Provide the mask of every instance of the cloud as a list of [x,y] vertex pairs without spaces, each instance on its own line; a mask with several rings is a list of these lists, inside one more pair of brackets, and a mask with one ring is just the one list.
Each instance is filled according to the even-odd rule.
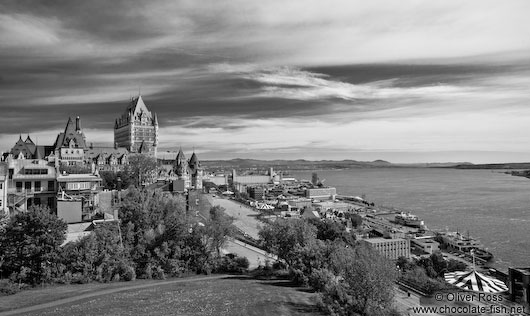
[[168,148],[180,142],[221,154],[236,149],[240,152],[303,152],[306,147],[320,153],[344,154],[349,150],[432,150],[439,148],[463,150],[467,141],[474,150],[498,149],[515,151],[515,144],[505,139],[524,142],[522,118],[527,114],[529,77],[530,21],[527,17],[529,1],[369,1],[261,1],[134,1],[76,1],[69,0],[45,1],[8,0],[0,2],[0,92],[1,97],[0,144],[7,150],[22,132],[36,133],[53,142],[52,131],[62,129],[68,116],[81,115],[83,126],[97,139],[111,139],[113,122],[140,88],[149,107],[160,116],[162,144]]
[[0,14],[0,40],[3,44],[4,47],[17,48],[39,48],[40,46],[44,46],[57,44],[60,42],[59,35],[56,30],[57,30],[59,24],[57,20],[44,18],[21,14],[8,15],[6,14]]

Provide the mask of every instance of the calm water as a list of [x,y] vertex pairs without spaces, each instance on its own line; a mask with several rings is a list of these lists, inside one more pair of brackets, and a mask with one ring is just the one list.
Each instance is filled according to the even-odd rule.
[[[480,170],[430,169],[418,168],[375,168],[373,169],[327,170],[318,171],[319,179],[326,179],[325,184],[336,187],[339,194],[360,196],[365,193],[366,199],[379,205],[392,206],[399,209],[408,210],[424,219],[429,228],[443,230],[447,227],[451,231],[469,232],[470,235],[480,240],[496,257],[496,261],[502,266],[530,266],[530,179],[508,175],[498,171]],[[293,172],[292,175],[299,179],[311,179],[311,172]]]

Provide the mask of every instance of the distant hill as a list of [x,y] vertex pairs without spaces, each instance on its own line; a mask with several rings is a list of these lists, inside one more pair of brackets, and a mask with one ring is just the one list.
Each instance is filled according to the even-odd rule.
[[469,164],[464,162],[452,163],[428,163],[406,164],[396,164],[383,160],[368,161],[344,160],[324,160],[312,161],[303,159],[293,160],[269,160],[247,159],[236,158],[229,160],[205,160],[201,161],[202,165],[209,168],[229,169],[233,168],[250,169],[254,168],[259,169],[272,167],[283,170],[307,170],[330,169],[374,168],[402,168],[404,167],[411,168],[454,167],[460,165]]
[[463,164],[455,166],[452,168],[463,169],[530,169],[530,163],[496,163],[494,164]]
[[391,167],[395,166],[389,162],[381,160],[377,160],[372,162],[366,162],[351,160],[345,160],[339,161],[329,160],[311,161],[302,159],[294,160],[268,160],[246,159],[236,158],[238,159],[226,160],[205,160],[201,161],[201,164],[206,167],[215,168],[264,168],[273,167],[279,169],[301,170],[320,169],[343,169],[356,168],[379,167]]

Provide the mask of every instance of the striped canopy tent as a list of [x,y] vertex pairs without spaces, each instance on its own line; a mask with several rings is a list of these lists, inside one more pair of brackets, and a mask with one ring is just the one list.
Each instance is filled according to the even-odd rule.
[[444,273],[445,281],[458,287],[462,289],[467,290],[478,292],[489,293],[498,293],[503,292],[508,290],[507,286],[502,281],[492,278],[486,276],[474,270],[470,271],[461,271],[449,273]]
[[274,207],[265,203],[262,203],[257,205],[257,209],[262,210],[270,210],[274,209]]

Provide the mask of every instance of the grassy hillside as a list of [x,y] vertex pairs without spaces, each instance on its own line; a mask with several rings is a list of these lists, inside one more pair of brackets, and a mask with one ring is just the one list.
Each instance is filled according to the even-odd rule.
[[[143,288],[126,290],[128,283],[119,283],[124,286],[124,290],[117,292],[83,299],[61,305],[30,312],[25,312],[24,315],[167,315],[316,315],[322,315],[317,309],[314,300],[315,295],[302,288],[293,287],[288,280],[259,280],[243,276],[228,276],[220,279],[206,280],[191,280],[178,283],[155,285]],[[91,284],[85,285],[68,286],[72,292],[77,294],[86,293],[85,288],[97,292],[97,286]],[[46,288],[35,294],[41,298],[41,302],[45,301]],[[47,293],[52,297],[61,290],[48,289]],[[99,284],[103,288],[108,288],[108,284]],[[0,306],[2,301],[6,297],[0,297]]]

